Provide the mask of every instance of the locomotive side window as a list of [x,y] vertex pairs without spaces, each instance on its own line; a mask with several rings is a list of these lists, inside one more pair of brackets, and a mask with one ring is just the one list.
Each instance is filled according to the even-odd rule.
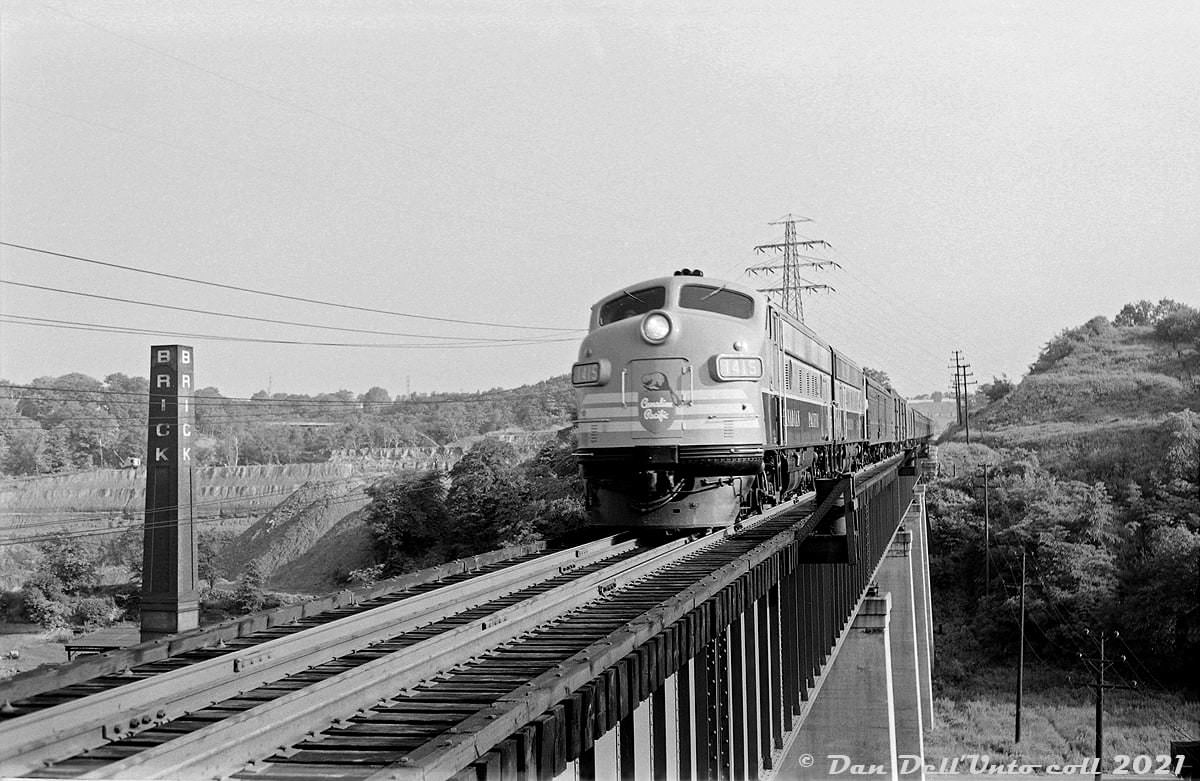
[[685,285],[681,287],[679,303],[680,307],[708,311],[743,319],[751,319],[754,311],[754,302],[752,298],[741,293],[717,287],[700,285]]
[[601,306],[599,314],[598,325],[602,326],[662,308],[665,304],[666,298],[666,292],[664,287],[652,287],[635,291],[624,291],[621,295],[606,302]]

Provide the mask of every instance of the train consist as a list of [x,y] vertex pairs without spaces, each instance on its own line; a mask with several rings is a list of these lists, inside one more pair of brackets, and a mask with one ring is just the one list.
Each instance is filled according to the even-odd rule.
[[705,529],[728,525],[741,516],[813,486],[814,479],[842,473],[921,445],[932,436],[932,420],[911,408],[892,389],[868,377],[861,367],[754,289],[685,269],[670,276],[637,283],[603,298],[592,307],[589,329],[571,373],[578,401],[577,454],[587,482],[590,520],[600,526]]

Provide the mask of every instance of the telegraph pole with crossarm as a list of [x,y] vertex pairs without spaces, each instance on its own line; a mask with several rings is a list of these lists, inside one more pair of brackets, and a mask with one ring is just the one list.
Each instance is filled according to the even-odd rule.
[[[1095,691],[1095,755],[1097,763],[1095,777],[1096,781],[1101,781],[1101,767],[1103,756],[1103,717],[1104,691],[1112,689],[1136,689],[1137,685],[1136,681],[1129,685],[1121,685],[1106,682],[1106,674],[1116,663],[1125,661],[1125,655],[1120,655],[1115,658],[1106,657],[1106,640],[1110,638],[1119,639],[1119,633],[1115,632],[1111,633],[1101,632],[1098,639],[1098,658],[1086,657],[1081,652],[1078,656],[1090,673],[1095,676],[1094,683],[1089,684]],[[1091,632],[1085,629],[1085,634],[1091,636]]]

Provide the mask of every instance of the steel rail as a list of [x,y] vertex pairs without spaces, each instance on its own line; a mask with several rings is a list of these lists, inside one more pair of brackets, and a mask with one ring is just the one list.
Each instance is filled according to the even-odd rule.
[[692,541],[683,539],[662,545],[459,627],[242,712],[234,716],[80,776],[84,778],[221,778],[278,747],[304,738],[308,734],[381,701],[380,692],[411,688],[488,650],[508,642],[655,571],[725,536],[723,531]]
[[[693,556],[617,597],[589,605],[561,621],[539,626],[528,638],[490,650],[468,663],[413,688],[387,690],[388,699],[294,745],[236,774],[236,778],[278,778],[338,776],[364,778],[444,778],[455,776],[499,744],[604,671],[738,579],[808,534],[819,520],[810,503],[803,509],[781,504],[759,519],[778,518],[755,533],[748,522],[730,542]],[[892,475],[900,457],[856,473],[855,495],[870,489],[876,481]],[[606,585],[597,590],[609,595],[616,589]],[[593,630],[609,625],[601,634]]]
[[542,556],[479,577],[345,617],[338,620],[145,679],[3,722],[0,732],[0,775],[17,774],[159,725],[195,710],[352,652],[450,614],[470,608],[535,581],[544,580],[584,564],[636,548],[636,541],[617,542],[611,537],[575,548]]
[[[789,545],[809,530],[815,516],[808,513],[804,518],[766,539],[672,597],[645,611],[602,640],[589,645],[512,692],[497,698],[493,705],[474,714],[448,731],[431,737],[419,748],[406,754],[398,761],[367,776],[367,781],[428,781],[451,778],[522,727],[565,698],[722,590],[727,585]],[[782,514],[792,508],[781,505],[769,517]]]
[[[507,560],[540,553],[544,547],[541,542],[510,547],[461,559],[381,581],[373,586],[348,589],[330,595],[255,613],[185,632],[166,638],[145,642],[127,648],[82,656],[64,665],[25,672],[0,683],[0,702],[22,709],[22,702],[34,698],[71,692],[73,688],[91,685],[95,680],[144,665],[171,662],[204,652],[225,642],[252,644],[264,641],[258,635],[287,626],[294,629],[297,621],[311,622],[369,608],[366,603],[401,596],[413,589],[450,578],[468,576],[483,568],[501,565]],[[0,713],[0,733],[4,722],[13,717]]]
[[[285,746],[381,702],[380,691],[394,692],[416,686],[538,628],[732,535],[734,529],[719,531],[695,540],[680,540],[659,547],[512,606],[478,622],[463,626],[299,691],[292,692],[227,719],[80,776],[84,778],[200,778],[223,777],[259,759],[278,746]],[[792,507],[790,503],[740,525],[738,531],[755,526]]]

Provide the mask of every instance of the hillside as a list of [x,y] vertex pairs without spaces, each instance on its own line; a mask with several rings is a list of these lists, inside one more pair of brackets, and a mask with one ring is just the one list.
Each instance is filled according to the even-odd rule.
[[[1114,326],[1104,318],[1096,318],[1081,326],[1064,332],[1047,344],[1028,375],[1005,397],[972,414],[972,440],[998,447],[1020,447],[1036,451],[1044,464],[1063,476],[1081,479],[1134,479],[1141,482],[1148,476],[1172,431],[1169,414],[1187,409],[1200,410],[1200,354],[1191,346],[1174,347],[1157,338],[1151,326]],[[961,440],[963,432],[956,432],[952,438]]]
[[273,585],[273,578],[277,571],[315,551],[324,553],[305,571],[293,573],[289,585],[296,587],[302,579],[305,587],[315,591],[328,590],[336,587],[326,576],[349,562],[343,572],[373,563],[368,556],[363,562],[359,551],[346,551],[335,545],[327,545],[323,538],[343,519],[358,512],[369,503],[364,479],[306,483],[223,548],[219,556],[219,568],[226,573],[244,573],[251,562],[255,562],[260,573]]
[[[1105,704],[1104,754],[1163,754],[1171,741],[1188,735],[1200,713],[1200,679],[1194,661],[1200,653],[1200,414],[1200,313],[1165,299],[1128,306],[1112,321],[1098,317],[1049,341],[1021,383],[1006,393],[1007,383],[984,388],[973,401],[970,446],[964,444],[965,431],[951,430],[939,452],[942,474],[925,492],[930,516],[930,577],[935,626],[935,725],[926,744],[927,757],[986,751],[998,761],[1076,762],[1091,755],[1092,710],[1075,687],[1089,671],[1079,659],[1095,657],[1099,636],[1118,644],[1109,673],[1124,686],[1137,680],[1138,688],[1114,692]],[[1024,737],[1020,745],[1013,744],[1013,675],[1020,648],[1027,668]]]

